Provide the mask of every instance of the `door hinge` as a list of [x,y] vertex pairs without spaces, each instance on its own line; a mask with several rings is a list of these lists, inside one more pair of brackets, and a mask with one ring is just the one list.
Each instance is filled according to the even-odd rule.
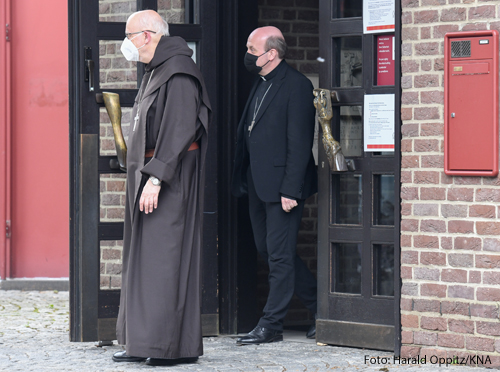
[[11,32],[10,28],[10,24],[6,24],[6,41],[10,42],[11,41],[11,37],[10,32]]
[[11,222],[12,221],[8,220],[6,222],[6,238],[10,238],[11,236]]

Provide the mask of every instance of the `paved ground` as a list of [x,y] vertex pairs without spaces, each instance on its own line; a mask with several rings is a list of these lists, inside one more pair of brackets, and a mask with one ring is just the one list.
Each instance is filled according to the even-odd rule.
[[[205,354],[196,364],[170,367],[151,367],[141,363],[116,363],[111,360],[112,353],[121,350],[121,346],[98,347],[93,343],[69,343],[69,315],[68,292],[42,292],[0,291],[0,372],[92,371],[138,371],[149,370],[153,368],[174,371],[219,371],[230,372],[243,371],[248,372],[303,371],[406,371],[431,372],[435,371],[484,372],[492,369],[461,366],[439,366],[428,362],[424,365],[410,366],[393,363],[393,356],[388,353],[366,350],[328,346],[319,346],[305,338],[302,333],[289,332],[285,336],[285,341],[267,345],[253,346],[237,346],[233,337],[204,338]],[[375,358],[387,357],[388,364],[370,364],[365,362],[365,356]]]

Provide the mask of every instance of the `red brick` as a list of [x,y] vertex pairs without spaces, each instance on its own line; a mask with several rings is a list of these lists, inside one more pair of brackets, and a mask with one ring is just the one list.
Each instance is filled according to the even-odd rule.
[[466,237],[456,237],[454,241],[454,249],[473,250],[477,251],[481,250],[481,243],[482,243],[480,238]]
[[481,283],[481,272],[479,271],[469,271],[469,283],[477,283],[475,284]]
[[441,12],[441,16],[440,21],[443,22],[464,21],[466,18],[466,9],[464,8],[453,8],[449,9],[443,9]]
[[476,332],[480,334],[488,335],[493,336],[500,336],[500,323],[496,322],[487,322],[477,321],[476,324]]
[[477,220],[476,225],[477,234],[482,235],[500,235],[500,222],[484,222],[478,221]]
[[431,28],[429,27],[421,27],[420,39],[422,40],[426,39],[430,39],[431,37]]
[[473,201],[474,191],[473,189],[465,188],[452,188],[448,190],[448,194],[447,199],[450,201],[464,201],[471,202]]
[[404,106],[405,105],[419,104],[419,97],[418,92],[411,92],[405,91],[407,92],[403,92],[401,96],[401,102]]
[[426,265],[437,265],[442,266],[446,265],[446,254],[444,253],[432,252],[421,252],[420,259],[421,264]]
[[401,133],[403,137],[415,137],[419,136],[419,125],[417,124],[403,124],[401,127]]
[[401,88],[404,89],[411,89],[413,86],[413,76],[407,75],[403,75],[401,78]]
[[[420,56],[435,55],[439,55],[440,53],[440,43],[434,42],[424,42],[420,43],[417,43],[415,46],[416,55]],[[422,39],[426,39],[429,37],[422,37]],[[428,35],[430,38],[430,31]]]
[[487,18],[495,18],[495,6],[493,5],[484,5],[486,6],[482,6],[474,7],[469,9],[468,16],[469,20]]
[[486,305],[474,304],[470,304],[470,315],[474,317],[476,317],[498,319],[499,315],[499,308],[496,306]]
[[412,183],[412,173],[411,171],[407,171],[401,170],[401,183]]
[[446,292],[447,286],[445,285],[433,284],[429,284],[423,283],[421,286],[421,295],[423,296],[436,297],[446,297]]
[[462,218],[466,218],[467,216],[468,207],[464,205],[446,204],[442,204],[441,207],[441,215],[446,218],[455,217]]
[[404,264],[418,264],[418,252],[414,251],[402,251],[401,254],[401,263]]
[[440,173],[441,179],[441,184],[446,185],[452,185],[453,183],[453,177],[445,174],[444,171]]
[[449,319],[448,322],[448,326],[450,331],[452,332],[459,333],[463,333],[474,334],[474,321],[465,320]]
[[463,176],[454,176],[453,179],[455,185],[480,185],[481,183],[481,177]]
[[415,139],[414,142],[414,151],[417,152],[435,152],[439,151],[439,141],[437,140],[432,140],[424,139],[426,140]]
[[421,158],[421,167],[424,168],[437,168],[442,169],[444,166],[444,156],[442,155],[422,155]]
[[402,331],[401,334],[401,343],[404,344],[413,344],[413,332],[411,331]]
[[[402,31],[401,37],[403,41],[416,40],[420,39],[419,38],[418,29],[417,27],[405,27]],[[402,61],[402,71],[404,73],[414,72],[418,72],[418,64],[413,61]],[[409,69],[411,70],[405,69],[409,66],[413,66],[412,67],[416,66],[417,70]],[[412,62],[410,63],[403,63],[404,62]]]
[[478,254],[476,257],[476,267],[484,269],[498,269],[500,266],[500,255],[487,254],[483,255],[484,254]]
[[[421,61],[421,69],[424,71],[431,71],[432,67],[431,60],[427,59]],[[427,28],[425,29],[429,30],[429,28]],[[424,38],[422,35],[422,39]],[[431,38],[429,37],[428,37],[426,38]],[[423,29],[422,32],[423,34]]]
[[463,348],[464,346],[464,336],[460,335],[448,334],[440,333],[442,334],[438,334],[438,340],[437,345],[442,347]]
[[414,315],[410,315],[402,314],[401,317],[401,323],[402,327],[407,328],[418,328],[419,326],[419,321],[418,316]]
[[401,168],[419,168],[419,156],[413,155],[409,156],[402,156],[401,161]]
[[478,288],[477,291],[477,300],[480,301],[489,301],[493,302],[500,301],[500,289],[498,288]]
[[402,187],[401,190],[401,199],[404,200],[418,200],[418,188],[416,187]]
[[473,265],[473,255],[471,254],[454,254],[450,253],[448,256],[448,262],[450,266],[457,267],[472,267]]
[[418,220],[403,219],[401,222],[401,231],[405,231],[416,232],[418,231]]
[[457,233],[466,234],[473,233],[474,231],[474,222],[470,221],[465,221],[453,220],[448,222],[448,232],[451,233]]
[[443,269],[441,272],[441,280],[444,282],[465,283],[467,283],[467,272],[466,270],[454,269]]
[[466,348],[469,350],[491,351],[495,351],[494,340],[494,339],[475,337],[466,337]]
[[434,362],[436,357],[439,358],[446,358],[446,351],[441,349],[433,348],[425,348],[423,347],[420,352],[420,358],[424,358],[425,356],[426,364],[430,364],[430,358],[432,357]]
[[437,236],[419,235],[415,236],[414,237],[414,246],[417,248],[439,248],[439,240]]
[[440,302],[437,300],[435,300],[419,299],[418,298],[413,300],[413,310],[419,312],[434,312],[439,313],[440,311]]
[[496,285],[500,285],[500,272],[493,271],[485,271],[483,276],[484,284]]
[[413,140],[411,139],[402,139],[401,142],[401,151],[402,153],[409,152],[413,152]]
[[423,232],[438,232],[442,233],[446,232],[446,223],[445,221],[435,220],[422,220],[420,226],[420,231]]
[[438,184],[439,182],[439,174],[438,172],[430,171],[416,171],[414,172],[415,176],[414,183],[419,184]]
[[408,248],[412,246],[412,239],[411,235],[401,235],[400,243],[402,248]]
[[422,104],[431,104],[433,103],[444,104],[444,92],[442,91],[424,91],[422,92],[421,93],[421,100]]
[[452,239],[451,237],[441,237],[440,240],[440,248],[449,250],[453,248],[453,244]]
[[443,301],[441,304],[441,313],[444,314],[449,314],[460,315],[469,316],[469,303],[459,302],[447,301]]
[[486,238],[484,239],[483,250],[487,251],[500,252],[500,239],[488,238]]
[[448,288],[448,297],[453,298],[459,298],[470,299],[470,300],[474,299],[474,288],[465,286],[455,285],[450,285]]
[[[431,120],[440,119],[440,115],[439,110],[437,107],[418,107],[414,109],[415,116],[415,120]],[[416,81],[417,79],[418,75],[415,79]]]
[[422,329],[433,330],[442,331],[446,331],[447,329],[447,322],[446,318],[434,317],[428,317],[422,316],[421,318],[420,325]]
[[[440,82],[439,75],[435,74],[423,74],[414,76],[414,82],[415,88],[421,88],[440,87]],[[432,115],[420,114],[429,119],[432,118],[429,116],[438,116],[435,118],[439,119],[439,113],[437,108],[433,107]],[[421,111],[430,111],[431,108],[421,108]]]
[[408,216],[412,215],[412,204],[410,203],[401,203],[401,212],[402,216]]
[[484,188],[482,189],[477,189],[476,192],[476,201],[496,202],[500,202],[500,190],[496,189],[490,189]]
[[487,205],[471,205],[469,208],[469,217],[490,218],[496,218],[496,211],[495,206]]
[[413,110],[412,108],[401,108],[401,120],[412,120],[413,116],[412,114]]
[[121,251],[117,249],[102,249],[102,259],[105,260],[114,260],[121,259]]
[[437,341],[437,335],[436,333],[424,332],[414,332],[414,344],[426,345],[430,345],[432,346],[436,345]]
[[436,58],[434,61],[434,70],[437,71],[444,71],[444,58]]
[[435,23],[437,22],[439,18],[439,14],[437,10],[425,10],[423,11],[416,11],[414,14],[414,22],[415,24],[428,23]]
[[439,274],[440,274],[438,269],[423,268],[417,267],[414,271],[414,275],[415,279],[421,280],[438,281],[439,281]]
[[403,311],[412,311],[413,309],[413,300],[405,298],[401,298],[400,303],[400,309]]
[[401,346],[401,357],[408,358],[413,358],[419,356],[421,348],[420,347],[410,346]]
[[413,212],[415,216],[438,216],[439,212],[438,213],[439,207],[437,204],[414,204],[413,208]]
[[424,187],[420,188],[420,200],[445,200],[446,198],[446,190],[445,188],[433,187]]
[[417,296],[418,294],[418,283],[404,282],[403,283],[401,287],[401,293],[402,295],[411,296]]
[[421,130],[420,136],[442,136],[444,132],[444,125],[441,123],[432,123],[428,124],[422,123],[420,128]]
[[457,25],[439,25],[433,27],[433,37],[437,39],[444,39],[445,34],[449,32],[454,32],[459,31],[459,26]]
[[406,266],[402,266],[401,269],[400,275],[401,279],[412,279],[412,267]]

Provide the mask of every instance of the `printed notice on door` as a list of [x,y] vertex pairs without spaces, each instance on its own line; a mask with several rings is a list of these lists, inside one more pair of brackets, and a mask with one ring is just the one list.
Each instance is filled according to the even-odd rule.
[[364,100],[364,151],[369,152],[394,151],[394,133],[395,129],[394,124],[395,119],[394,106],[395,94],[381,94],[379,95],[365,95]]
[[378,33],[394,31],[395,29],[395,4],[394,0],[363,0],[363,23],[364,33]]

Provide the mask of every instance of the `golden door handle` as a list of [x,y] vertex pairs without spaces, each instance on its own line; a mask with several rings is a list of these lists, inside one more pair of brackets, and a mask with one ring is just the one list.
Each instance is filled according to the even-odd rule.
[[103,92],[102,94],[105,106],[111,121],[115,142],[115,146],[120,170],[126,171],[127,149],[122,130],[121,121],[122,113],[119,98],[119,94],[115,93],[107,92]]

